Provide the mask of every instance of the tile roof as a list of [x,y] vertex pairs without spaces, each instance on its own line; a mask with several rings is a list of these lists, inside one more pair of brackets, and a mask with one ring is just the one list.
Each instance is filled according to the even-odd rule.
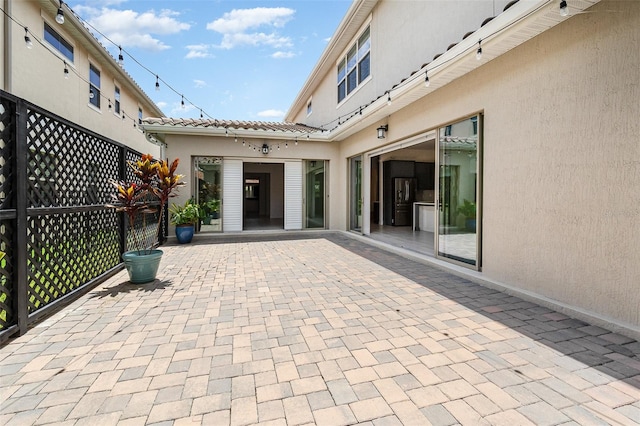
[[315,132],[322,132],[322,129],[309,126],[300,123],[280,122],[249,121],[237,120],[201,119],[178,118],[163,117],[159,118],[147,118],[142,120],[142,124],[153,125],[163,125],[202,128],[212,128],[234,130],[249,130],[272,131],[296,133],[300,133],[305,134]]

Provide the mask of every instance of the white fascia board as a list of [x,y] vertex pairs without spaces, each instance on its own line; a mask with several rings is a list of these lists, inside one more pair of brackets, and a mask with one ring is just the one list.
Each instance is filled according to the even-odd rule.
[[[572,8],[569,16],[561,17],[559,9],[559,2],[554,0],[521,0],[431,62],[425,67],[389,91],[392,101],[391,105],[387,105],[387,96],[382,96],[362,110],[362,115],[354,117],[331,131],[331,140],[342,140],[367,127],[387,117],[397,111],[481,66],[561,22],[601,1],[599,0],[575,0],[571,2]],[[480,40],[482,40],[483,58],[480,62],[474,58]],[[427,68],[431,86],[425,87],[425,70]],[[515,35],[520,35],[517,41],[508,40]]]
[[164,135],[175,134],[193,136],[210,136],[234,138],[234,137],[245,138],[273,140],[287,140],[291,141],[297,138],[299,141],[326,142],[331,142],[330,136],[329,132],[313,133],[309,133],[309,137],[307,140],[307,134],[302,135],[290,132],[267,130],[239,129],[226,130],[220,127],[201,127],[185,126],[166,124],[141,124],[140,128],[147,133],[154,135]]

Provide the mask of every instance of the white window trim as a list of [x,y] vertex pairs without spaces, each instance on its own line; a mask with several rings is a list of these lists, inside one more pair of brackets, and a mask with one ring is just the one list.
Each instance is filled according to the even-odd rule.
[[[61,28],[56,28],[61,26],[53,21],[51,21],[41,10],[41,17],[43,21],[42,25],[40,27],[42,32],[41,35],[42,44],[53,54],[59,58],[67,63],[67,65],[72,67],[76,70],[75,63],[77,52],[77,47],[74,39],[68,36]],[[45,39],[44,30],[44,24],[45,22],[61,36],[68,43],[73,47],[74,51],[74,61],[71,61],[56,48],[52,45]]]
[[[122,85],[115,79],[114,78],[113,83],[114,84],[112,92],[114,97],[112,105],[112,111],[113,115],[121,119],[122,117],[122,110],[123,112],[122,103]],[[116,113],[115,102],[116,102],[115,95],[116,88],[119,89],[120,93],[120,111]]]
[[[91,70],[90,72],[92,66],[99,71],[100,75],[100,87],[98,88],[99,92],[98,96],[103,97],[103,71],[101,67],[97,65],[97,61],[94,61],[91,57],[87,57],[88,65],[87,69],[89,72],[87,80],[90,87],[92,86],[91,81]],[[88,98],[87,106],[97,112],[102,113],[102,106],[103,102],[100,99],[100,107],[94,106]],[[87,99],[88,97],[88,91],[87,93]]]
[[[372,19],[372,14],[370,14],[367,19],[348,43],[336,62],[335,61],[334,69],[336,73],[334,80],[334,90],[337,90],[338,85],[337,82],[337,70],[339,65],[347,56],[350,49],[357,43],[359,38],[363,34],[367,27],[369,27],[370,48],[369,52],[370,58],[373,57],[372,50],[373,52],[373,45],[371,25]],[[371,62],[370,64],[370,72],[368,76],[340,101],[336,104],[338,108],[359,91],[360,87],[368,83],[372,79]],[[344,76],[346,78],[348,74]]]

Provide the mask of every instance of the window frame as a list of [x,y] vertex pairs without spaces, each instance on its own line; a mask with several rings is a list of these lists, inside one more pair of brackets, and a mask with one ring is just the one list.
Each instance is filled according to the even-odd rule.
[[[363,27],[336,63],[337,97],[337,104],[340,105],[345,101],[371,78],[371,17]],[[367,69],[367,74],[363,76],[363,69]],[[366,67],[363,66],[366,61]]]
[[[94,94],[93,98],[89,97],[89,104],[100,111],[101,105],[101,87],[101,70],[96,66],[93,63],[89,62],[89,92]],[[97,76],[97,87],[94,81],[94,77],[92,73],[95,73]]]
[[[75,63],[75,49],[73,45],[50,25],[47,21],[43,21],[43,40],[56,51],[58,55],[62,55],[63,59],[67,60],[71,63]],[[65,52],[60,46],[64,46],[69,52]],[[52,38],[53,40],[49,39]]]
[[115,86],[114,84],[114,114],[118,116],[122,115],[121,114],[121,91],[120,87],[116,84]]

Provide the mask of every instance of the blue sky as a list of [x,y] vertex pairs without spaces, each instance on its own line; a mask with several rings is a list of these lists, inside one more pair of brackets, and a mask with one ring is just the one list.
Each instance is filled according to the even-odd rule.
[[[206,118],[270,121],[280,121],[305,81],[349,7],[351,0],[306,0],[288,1],[266,0],[241,1],[223,0],[80,0],[67,3],[78,15],[107,38],[95,34],[114,57],[118,57],[120,45],[124,51],[124,68],[167,116],[198,118],[202,109]],[[160,82],[160,91],[155,90],[156,74],[180,94],[176,93]],[[184,95],[186,107],[182,109],[180,93]]]

